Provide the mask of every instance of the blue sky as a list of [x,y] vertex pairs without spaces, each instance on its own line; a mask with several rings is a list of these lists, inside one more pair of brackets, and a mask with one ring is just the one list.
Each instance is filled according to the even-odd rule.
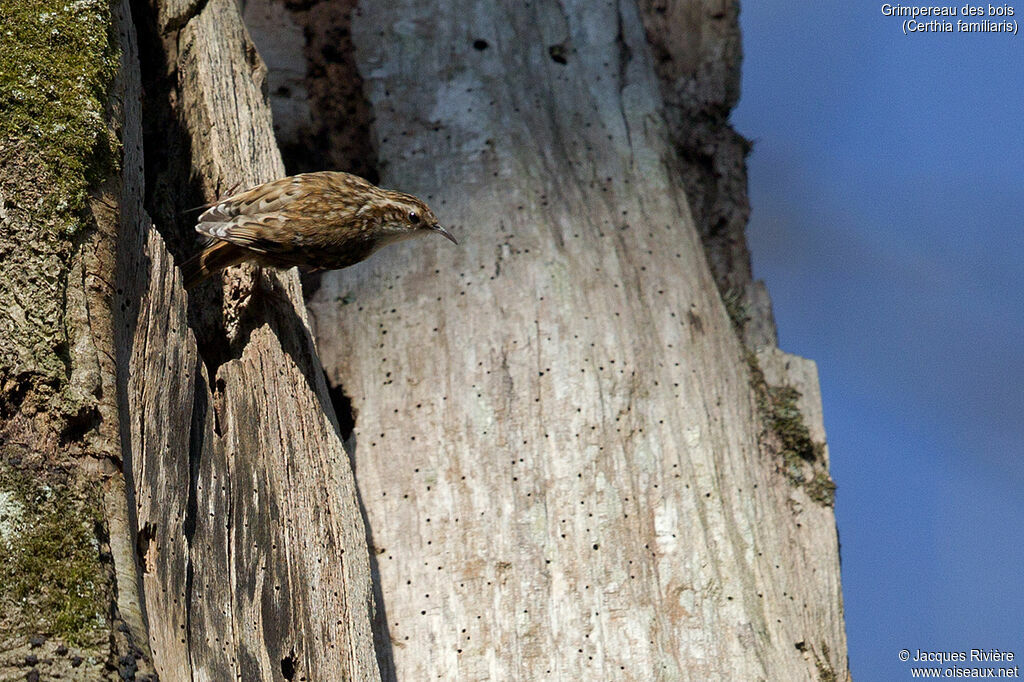
[[[910,679],[909,666],[897,660],[899,649],[957,650],[999,648],[1024,655],[1024,351],[1024,37],[1001,34],[902,34],[899,18],[882,16],[880,3],[814,3],[781,0],[742,5],[744,52],[742,100],[732,118],[736,128],[755,142],[749,165],[753,212],[748,233],[756,276],[765,279],[772,294],[782,348],[818,361],[835,480],[851,670],[857,681]],[[1018,23],[1024,23],[1024,3],[1013,3]]]

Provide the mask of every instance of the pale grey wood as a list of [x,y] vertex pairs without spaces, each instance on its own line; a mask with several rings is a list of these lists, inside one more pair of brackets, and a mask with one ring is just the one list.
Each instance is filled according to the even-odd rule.
[[392,246],[360,266],[325,276],[310,305],[329,378],[351,397],[355,418],[355,467],[375,547],[397,679],[814,680],[847,677],[836,537],[832,508],[811,502],[761,446],[762,425],[747,363],[709,271],[678,176],[643,24],[633,3],[538,2],[485,6],[463,1],[434,5],[409,1],[360,5],[353,27],[360,67],[376,116],[375,131],[383,162],[382,184],[423,195],[462,242],[458,248],[440,239]]
[[188,628],[191,593],[188,583],[190,571],[189,544],[184,527],[189,517],[189,444],[198,360],[195,339],[187,325],[184,294],[171,258],[154,228],[149,224],[144,250],[123,254],[127,270],[119,284],[134,295],[123,298],[136,317],[125,317],[124,359],[126,408],[127,461],[134,486],[138,561],[141,573],[143,600],[149,623],[149,640],[159,676],[188,679],[189,657]]
[[293,19],[292,14],[283,4],[269,0],[249,0],[241,3],[245,24],[268,70],[267,87],[273,118],[276,139],[280,142],[294,140],[303,134],[307,134],[312,122],[309,94],[305,82],[307,64],[304,52],[306,41],[302,28]]
[[713,276],[747,347],[777,344],[771,301],[763,284],[754,280],[744,231],[750,215],[745,158],[751,144],[732,128],[728,117],[740,98],[742,43],[738,18],[741,6],[733,0],[637,0],[653,56],[670,137],[679,152],[676,161]]

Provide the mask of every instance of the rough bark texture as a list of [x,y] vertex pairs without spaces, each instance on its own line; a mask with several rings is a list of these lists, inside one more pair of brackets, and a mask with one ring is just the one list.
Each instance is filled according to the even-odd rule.
[[[680,135],[693,127],[666,92],[666,69],[655,69],[652,35],[686,25],[705,37],[701,43],[686,33],[661,44],[692,49],[701,66],[735,37],[735,11],[722,15],[692,3],[686,22],[658,24],[631,3],[533,3],[495,9],[454,2],[442,8],[402,2],[360,6],[352,26],[358,64],[373,111],[383,184],[422,194],[463,241],[458,250],[430,241],[399,246],[349,271],[326,275],[310,303],[329,380],[350,399],[355,418],[354,458],[379,570],[390,651],[380,651],[384,673],[403,679],[839,679],[847,676],[836,534],[819,420],[809,430],[800,416],[819,417],[817,390],[804,361],[746,351],[735,332],[749,313],[749,264],[743,241],[742,143],[722,158],[710,152],[688,165]],[[770,321],[761,324],[756,346],[774,342]],[[735,96],[725,92],[717,120],[723,122]],[[726,21],[728,38],[718,38],[708,21]],[[707,231],[702,247],[689,205]],[[688,77],[707,88],[703,66]],[[725,134],[711,123],[697,138]]]
[[[6,108],[0,139],[2,337],[0,344],[0,541],[0,679],[148,679],[158,672],[163,679],[379,679],[371,632],[372,604],[368,554],[351,471],[309,330],[297,278],[238,269],[228,277],[223,292],[207,286],[190,304],[166,244],[185,254],[196,242],[180,202],[203,202],[242,184],[249,185],[283,175],[263,86],[264,69],[231,0],[197,3],[53,2],[46,6],[9,0],[0,5],[5,31],[0,98]],[[143,135],[143,85],[135,36],[137,23],[145,34],[146,121],[151,126]],[[144,203],[161,219],[155,227]]]
[[742,46],[738,20],[739,4],[734,0],[638,0],[664,105],[663,109],[676,156],[678,172],[686,192],[709,265],[724,301],[747,346],[753,347],[778,344],[770,300],[763,282],[753,280],[745,233],[750,212],[745,159],[751,144],[734,130],[727,121],[740,96]]
[[[222,293],[211,287],[195,292],[191,317],[201,341],[190,330],[186,298],[175,265],[155,227],[144,221],[141,230],[123,234],[121,281],[125,293],[120,365],[126,368],[123,411],[129,416],[130,461],[135,495],[143,596],[156,669],[164,679],[378,679],[371,629],[372,604],[368,557],[351,472],[307,324],[297,276],[238,269],[227,275]],[[151,109],[168,128],[151,132],[150,140],[165,140],[174,129],[182,137],[149,166],[156,176],[149,198],[161,226],[179,246],[191,241],[176,230],[191,228],[168,197],[188,193],[185,178],[174,169],[192,169],[191,179],[205,200],[284,175],[263,90],[265,70],[249,39],[236,5],[229,0],[212,0],[199,6],[167,2],[134,9],[150,40],[157,36],[164,50],[145,59],[153,85]],[[135,154],[126,166],[142,167],[142,159]]]
[[0,21],[5,28],[0,51],[0,101],[4,110],[0,147],[0,441],[0,679],[149,679],[153,669],[139,606],[125,478],[122,473],[111,308],[118,215],[124,192],[117,155],[124,113],[117,44],[129,24],[125,6],[103,0],[70,4],[8,0],[0,4]]
[[[739,89],[736,5],[720,2],[518,3],[499,8],[461,0],[449,4],[249,0],[244,9],[274,66],[269,77],[232,0],[127,2],[45,0],[54,7],[0,0],[6,25],[0,96],[11,115],[0,122],[0,438],[0,607],[0,678],[197,679],[847,679],[832,495],[814,364],[776,350],[767,294],[751,278],[745,243],[744,143],[726,124]],[[217,284],[184,294],[174,263],[197,248],[187,208],[284,173],[266,100],[269,88],[292,171],[335,165],[425,196],[464,244],[425,240],[392,247],[362,266],[323,277],[309,303],[331,385],[326,385],[294,274],[234,268]],[[48,92],[73,92],[81,75],[88,97],[53,101]],[[55,26],[69,52],[53,52],[48,41]]]
[[[737,93],[738,43],[734,5],[592,6],[546,2],[495,13],[469,4],[439,10],[403,3],[357,10],[352,31],[373,111],[384,183],[428,196],[443,219],[464,226],[460,251],[422,243],[382,254],[367,265],[327,276],[310,303],[331,379],[350,401],[355,418],[355,463],[380,569],[386,635],[398,645],[380,653],[385,671],[399,677],[665,679],[835,679],[847,676],[836,534],[816,386],[806,361],[776,352],[767,294],[752,282],[742,231],[746,211],[741,139],[724,125]],[[687,206],[694,204],[706,252],[701,250]],[[737,343],[734,328],[750,346],[768,346],[757,356]]]

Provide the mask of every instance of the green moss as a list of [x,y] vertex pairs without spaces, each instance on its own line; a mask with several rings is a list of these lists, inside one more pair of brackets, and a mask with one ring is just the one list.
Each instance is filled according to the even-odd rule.
[[0,139],[5,144],[23,145],[52,175],[56,184],[47,191],[45,210],[49,213],[62,215],[65,219],[57,223],[68,235],[77,232],[81,222],[73,218],[86,206],[88,188],[106,177],[116,159],[117,141],[107,128],[104,114],[109,86],[118,66],[118,53],[111,35],[110,0],[0,0],[0,99]]
[[93,224],[87,211],[89,191],[116,171],[119,149],[116,136],[108,125],[106,111],[109,89],[119,63],[109,0],[0,0],[0,197],[6,225],[0,236],[0,311],[0,375],[9,378],[0,388],[0,416],[12,416],[26,400],[32,409],[77,414],[82,407],[66,400],[65,384],[74,359],[71,355],[65,308],[70,263],[82,236]]
[[806,482],[805,489],[812,500],[824,506],[834,506],[836,486],[827,473],[817,470],[811,480]]
[[[0,210],[4,215],[4,229],[0,231],[0,365],[0,419],[41,411],[70,420],[79,416],[92,396],[67,382],[77,358],[72,354],[69,326],[82,324],[68,319],[68,286],[73,257],[93,223],[87,210],[89,191],[115,172],[118,147],[106,115],[107,94],[118,65],[109,0],[0,0]],[[0,640],[8,641],[8,635],[50,635],[76,646],[104,649],[107,637],[106,613],[111,600],[109,571],[101,559],[96,533],[102,521],[97,487],[72,481],[57,462],[38,453],[20,453],[11,446],[0,448],[0,463]],[[27,469],[21,462],[31,460],[36,463]]]
[[778,447],[784,460],[788,463],[800,464],[800,460],[812,462],[821,458],[823,445],[813,440],[798,405],[801,392],[790,386],[769,386],[757,360],[756,354],[751,351],[747,351],[745,358],[751,373],[751,385],[755,392],[758,409],[764,423],[778,441]]
[[108,580],[95,532],[102,520],[97,490],[90,494],[77,491],[68,482],[44,479],[38,473],[15,470],[4,465],[0,469],[0,607],[4,615],[0,623],[7,634],[45,634],[74,645],[88,645],[103,637],[109,597],[106,593]]
[[812,462],[820,458],[822,448],[821,444],[814,442],[798,406],[798,401],[802,394],[794,388],[789,386],[768,387],[768,408],[766,412],[770,426],[781,443],[782,455],[787,461],[797,459]]
[[838,678],[836,673],[830,662],[830,651],[827,643],[821,641],[822,656],[820,657],[814,652],[814,657],[815,663],[819,677],[819,682],[837,682]]
[[751,318],[748,307],[744,301],[744,296],[742,291],[734,288],[729,288],[722,293],[722,299],[728,315],[737,334],[742,338],[742,331]]
[[[813,440],[799,407],[800,392],[791,386],[772,386],[768,384],[753,352],[748,351],[745,357],[751,376],[751,385],[755,393],[759,413],[766,432],[763,436],[764,444],[780,455],[785,473],[793,485],[804,485],[810,497],[818,503],[830,505],[834,502],[835,485],[824,470],[817,468],[824,466],[824,445]],[[809,464],[816,469],[809,480],[804,472]]]

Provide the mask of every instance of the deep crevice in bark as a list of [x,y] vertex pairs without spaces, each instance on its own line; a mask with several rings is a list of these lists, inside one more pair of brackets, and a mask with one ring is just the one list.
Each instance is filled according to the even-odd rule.
[[283,677],[287,680],[291,680],[294,679],[296,671],[295,652],[293,648],[288,655],[281,660],[281,669]]
[[[271,104],[274,109],[276,137],[287,171],[293,173],[321,170],[339,170],[353,173],[377,184],[379,180],[375,147],[371,132],[373,113],[362,91],[362,79],[357,68],[350,30],[355,1],[285,0],[283,5],[292,20],[302,28],[305,42],[303,53],[306,68],[301,87],[293,89],[285,83],[276,82],[275,64],[269,60],[267,65]],[[355,491],[360,514],[365,527],[375,611],[372,615],[373,638],[381,680],[396,680],[390,635],[373,536],[364,502],[357,485]],[[329,396],[338,421],[339,434],[355,474],[355,429],[357,414],[341,383],[334,382],[324,373]],[[302,274],[303,296],[308,301],[319,289],[321,273]],[[257,47],[264,38],[274,39],[262,32],[272,27],[253,25],[251,15],[246,11],[247,25]],[[303,99],[298,108],[308,107],[309,121],[287,120],[288,112],[295,112],[294,102]],[[264,51],[265,58],[270,59],[271,51]],[[286,659],[282,661],[282,673],[287,663]]]
[[[280,125],[274,125],[286,170],[292,173],[320,170],[340,170],[354,173],[374,183],[379,181],[375,147],[371,135],[373,112],[362,90],[363,81],[356,64],[351,35],[352,15],[358,0],[284,0],[284,5],[303,30],[305,41],[304,54],[306,62],[305,86],[308,96],[310,123],[294,137],[280,134]],[[272,106],[276,97],[287,94],[271,91]],[[275,119],[280,119],[280,110],[275,107]]]
[[[154,8],[145,0],[131,0],[132,15],[139,38],[140,66],[143,88],[142,111],[145,191],[144,206],[176,262],[181,263],[200,249],[201,240],[194,229],[196,208],[206,203],[199,178],[192,170],[192,139],[178,112],[177,73],[164,45],[177,41],[160,35]],[[198,348],[211,378],[215,377],[218,368],[231,357],[231,346],[227,337],[223,315],[223,288],[215,285],[202,285],[189,293],[189,323],[196,336]]]
[[335,413],[338,419],[341,439],[347,451],[354,449],[354,443],[349,442],[354,436],[356,413],[352,405],[351,398],[346,394],[342,385],[338,384],[332,384],[325,371],[324,376]]

